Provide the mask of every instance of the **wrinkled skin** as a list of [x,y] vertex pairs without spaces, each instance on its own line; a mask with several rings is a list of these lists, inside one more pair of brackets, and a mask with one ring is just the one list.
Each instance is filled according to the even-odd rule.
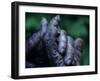
[[74,39],[72,37],[68,36],[66,32],[64,30],[60,29],[59,25],[60,17],[58,14],[57,16],[53,17],[49,23],[46,18],[43,17],[41,20],[40,25],[40,30],[37,32],[32,34],[32,36],[30,36],[30,38],[26,40],[26,67],[28,68],[39,67],[43,67],[60,66],[67,66],[76,65],[80,65],[81,52],[82,50],[83,44],[83,40],[81,38],[77,38],[74,42]]

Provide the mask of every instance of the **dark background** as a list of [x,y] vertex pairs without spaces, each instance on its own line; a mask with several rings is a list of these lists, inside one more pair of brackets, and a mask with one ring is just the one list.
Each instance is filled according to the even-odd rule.
[[[63,14],[59,14],[60,16],[61,18],[61,20],[59,24],[61,29],[64,29],[68,34],[69,35],[75,39],[79,37],[80,37],[84,40],[84,44],[81,60],[81,65],[89,65],[89,16],[87,15],[73,15],[65,14],[65,15]],[[58,15],[58,14],[54,14],[40,13],[26,13],[25,18],[26,18],[25,21],[26,31],[25,29],[26,33],[26,40],[30,35],[31,37],[31,34],[38,31],[40,27],[40,22],[42,17],[48,18],[47,19],[49,22],[52,18],[53,17],[57,15]]]

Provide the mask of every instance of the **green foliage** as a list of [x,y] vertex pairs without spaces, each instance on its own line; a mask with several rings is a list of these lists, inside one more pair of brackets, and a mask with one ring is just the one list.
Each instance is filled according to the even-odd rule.
[[[82,55],[81,61],[81,65],[89,65],[89,16],[87,15],[71,15],[67,14],[65,15],[59,14],[61,18],[61,21],[59,22],[60,28],[65,30],[67,33],[67,34],[71,36],[75,39],[79,37],[81,37],[84,41],[84,45]],[[40,27],[40,22],[42,17],[43,17],[47,18],[48,22],[52,19],[51,18],[55,16],[57,14],[53,14],[39,13],[26,13],[25,17],[26,17],[25,23],[26,29],[26,37],[28,37],[34,32],[38,31]]]

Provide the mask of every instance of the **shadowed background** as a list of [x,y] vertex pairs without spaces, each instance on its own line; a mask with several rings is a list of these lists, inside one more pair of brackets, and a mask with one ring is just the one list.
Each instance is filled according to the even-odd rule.
[[[66,15],[62,14],[59,14],[61,18],[60,22],[59,23],[60,28],[65,30],[68,34],[69,35],[74,39],[79,38],[77,37],[81,37],[84,41],[84,45],[82,53],[81,61],[81,65],[89,65],[89,16],[87,15],[74,15],[64,14]],[[38,31],[40,27],[40,22],[42,17],[48,18],[46,19],[49,21],[50,21],[52,17],[56,16],[58,14],[54,14],[38,13],[26,13],[25,16],[26,19],[25,20],[26,31],[25,29],[26,33],[26,39],[31,36],[31,34]]]

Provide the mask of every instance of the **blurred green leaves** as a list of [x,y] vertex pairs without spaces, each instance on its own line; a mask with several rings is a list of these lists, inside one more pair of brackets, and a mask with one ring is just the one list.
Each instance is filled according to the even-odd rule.
[[[75,39],[79,37],[81,37],[84,41],[84,45],[82,55],[81,61],[81,65],[89,65],[89,16],[87,15],[74,15],[64,14],[66,15],[59,14],[61,18],[61,21],[59,23],[60,28],[65,30],[68,34],[69,35]],[[53,17],[57,14],[53,14],[39,13],[26,13],[25,18],[26,18],[25,20],[26,34],[26,38],[30,36],[33,32],[37,32],[39,30],[40,26],[40,22],[42,17],[43,17],[47,18],[48,22],[49,22],[52,18]]]

